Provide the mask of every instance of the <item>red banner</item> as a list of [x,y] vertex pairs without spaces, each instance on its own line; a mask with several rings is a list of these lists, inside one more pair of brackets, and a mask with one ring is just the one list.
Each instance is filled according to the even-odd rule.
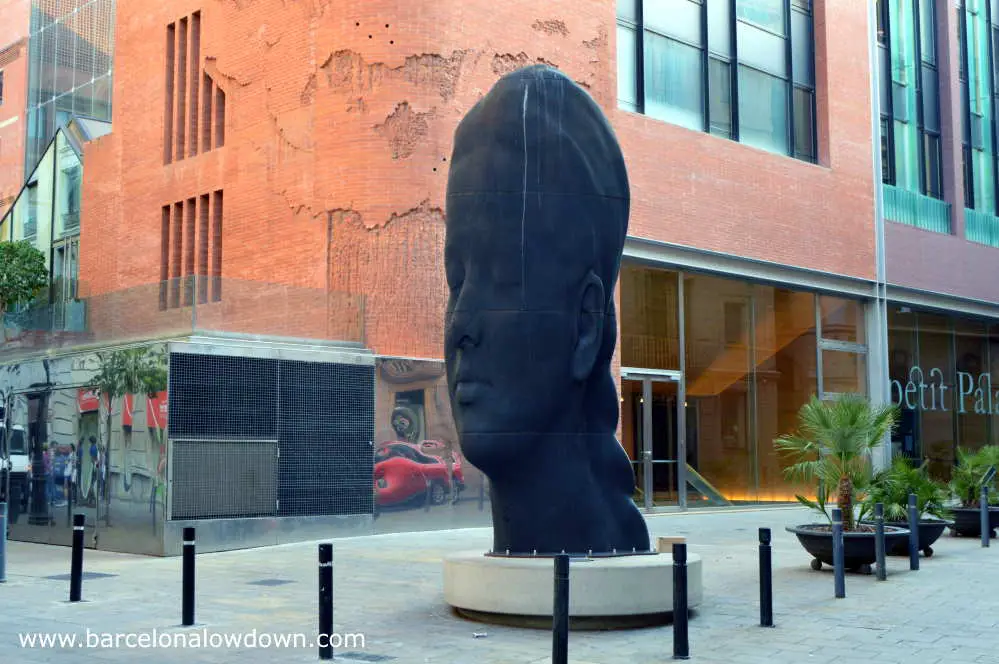
[[167,427],[168,415],[168,394],[166,390],[148,399],[147,406],[147,423],[150,428],[164,429]]
[[91,388],[82,388],[78,390],[78,405],[80,413],[95,411],[99,410],[100,400],[97,391]]
[[[167,425],[168,403],[168,393],[164,391],[147,398],[146,411],[147,426],[151,429],[165,429]],[[133,422],[134,403],[134,399],[132,395],[126,395],[124,402],[123,423],[124,426],[132,426]]]

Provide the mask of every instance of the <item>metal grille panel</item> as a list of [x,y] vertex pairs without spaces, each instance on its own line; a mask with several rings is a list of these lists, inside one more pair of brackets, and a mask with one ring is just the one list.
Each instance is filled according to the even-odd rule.
[[370,514],[373,510],[374,366],[285,361],[281,365],[280,394],[280,514],[289,516]]
[[322,516],[368,514],[373,513],[374,366],[176,353],[171,355],[169,408],[170,436],[174,443],[172,498],[172,519],[244,517],[277,514],[281,516]]
[[169,416],[171,437],[182,439],[254,439],[277,440],[277,402],[276,398],[279,364],[277,360],[213,355],[173,354],[171,358]]
[[173,447],[172,520],[272,516],[276,511],[277,445],[275,441],[231,442],[201,440],[197,441],[175,441]]

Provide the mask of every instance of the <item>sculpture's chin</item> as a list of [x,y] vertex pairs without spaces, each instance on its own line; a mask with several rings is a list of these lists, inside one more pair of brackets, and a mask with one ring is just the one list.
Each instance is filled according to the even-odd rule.
[[517,438],[512,436],[494,433],[478,433],[474,431],[462,430],[460,436],[462,453],[469,463],[488,475],[497,475],[510,470],[514,470],[521,464],[530,462],[524,458],[517,449]]

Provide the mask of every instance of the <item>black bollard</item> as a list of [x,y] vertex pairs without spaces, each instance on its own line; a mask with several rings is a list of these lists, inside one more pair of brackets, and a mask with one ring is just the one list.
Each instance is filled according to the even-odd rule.
[[333,575],[332,544],[319,544],[319,660],[333,660],[332,640],[333,632]]
[[688,621],[687,562],[686,543],[674,543],[673,548],[673,638],[674,652],[673,659],[689,660]]
[[85,514],[78,513],[73,516],[73,541],[71,559],[70,598],[70,602],[81,602],[82,588],[83,559],[85,524]]
[[910,531],[909,536],[909,544],[910,570],[919,570],[919,518],[917,506],[917,499],[915,494],[909,494],[908,503],[908,523]]
[[195,527],[184,527],[183,531],[182,568],[182,626],[194,626],[195,618]]
[[554,569],[553,637],[552,654],[552,664],[568,664],[569,610],[569,567],[570,559],[568,554],[560,554],[555,556]]
[[980,516],[981,538],[981,544],[984,549],[990,547],[990,542],[991,532],[988,507],[988,487],[982,485],[980,499]]
[[760,596],[760,622],[762,627],[773,627],[772,565],[772,556],[771,545],[772,537],[770,528],[759,528]]
[[834,508],[832,511],[832,537],[835,598],[845,598],[844,543],[842,512],[840,508]]
[[875,504],[874,510],[875,516],[876,573],[877,579],[881,581],[886,580],[886,548],[884,522],[884,504],[879,502]]

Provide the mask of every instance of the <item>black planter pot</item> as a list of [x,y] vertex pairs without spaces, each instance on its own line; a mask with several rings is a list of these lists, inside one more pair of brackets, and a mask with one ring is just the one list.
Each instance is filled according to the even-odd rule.
[[[808,524],[795,527],[788,527],[787,531],[795,534],[806,551],[813,556],[812,569],[820,570],[823,564],[833,565],[832,533],[828,530],[818,530],[822,528],[828,528],[828,524]],[[844,568],[849,571],[857,571],[869,573],[870,567],[876,560],[875,536],[873,532],[844,532]],[[885,525],[886,552],[908,542],[909,529]]]
[[[929,519],[920,521],[918,525],[918,548],[927,557],[931,557],[933,553],[932,545],[943,533],[946,528],[953,525],[949,522],[938,520]],[[892,547],[886,545],[888,555],[909,556],[908,538],[897,543]],[[908,528],[907,522],[891,522],[885,524],[899,528]]]
[[[981,521],[980,510],[977,508],[954,508],[950,511],[954,514],[953,525],[950,527],[954,535],[968,537],[981,537]],[[989,507],[989,526],[991,531],[990,537],[995,537],[995,531],[999,526],[999,508],[993,507]]]

